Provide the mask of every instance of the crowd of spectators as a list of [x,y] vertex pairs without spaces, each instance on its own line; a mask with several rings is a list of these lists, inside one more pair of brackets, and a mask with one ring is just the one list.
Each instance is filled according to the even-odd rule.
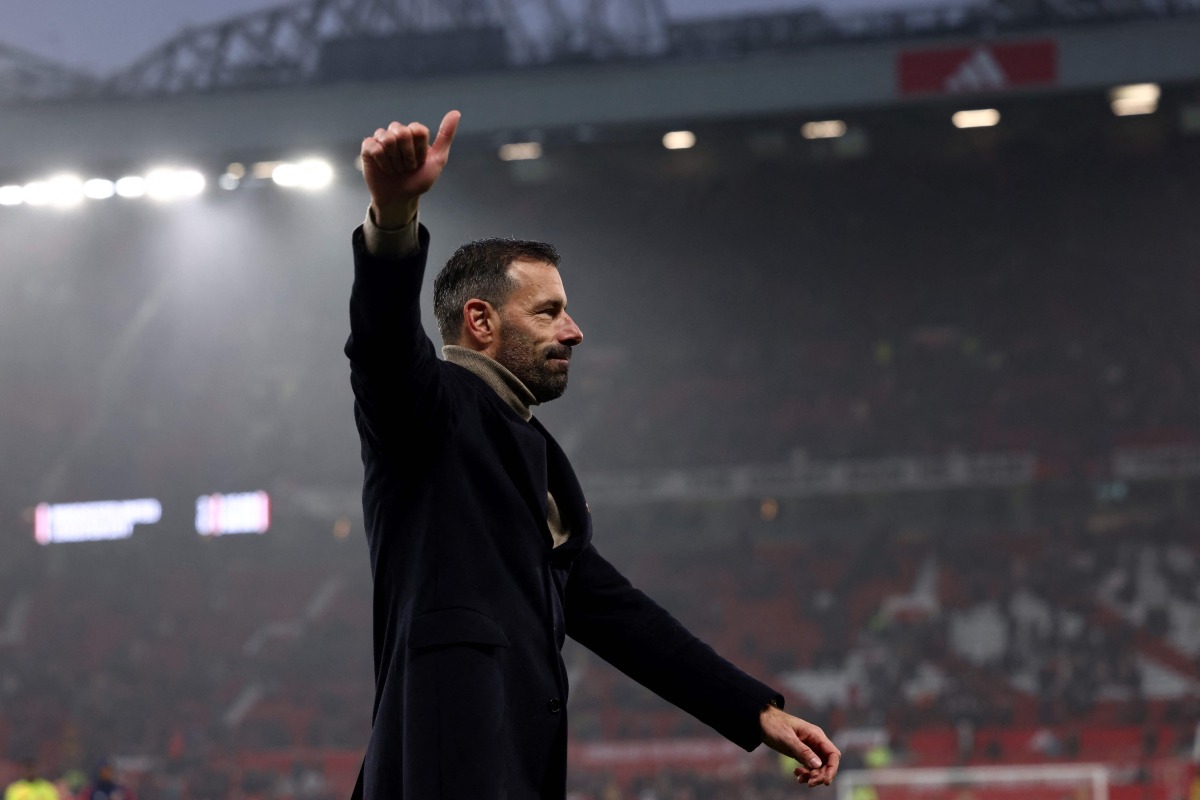
[[[1078,527],[982,534],[881,532],[832,543],[793,535],[739,541],[689,554],[643,550],[627,568],[634,580],[731,659],[785,689],[792,710],[832,730],[884,730],[918,762],[1027,759],[1034,745],[1015,746],[999,731],[1045,731],[1037,752],[1077,755],[1080,729],[1133,726],[1155,740],[1150,753],[1161,757],[1187,745],[1200,717],[1200,654],[1189,637],[1189,615],[1200,606],[1200,537],[1194,520],[1097,533]],[[226,752],[355,753],[365,744],[371,701],[369,593],[355,543],[327,537],[283,557],[265,543],[205,543],[182,555],[166,548],[134,559],[145,572],[130,582],[127,556],[94,544],[62,557],[52,574],[32,582],[7,581],[0,618],[24,595],[32,605],[18,641],[6,643],[0,667],[0,745],[13,757],[29,748],[57,764],[84,767],[102,753],[137,754],[151,759],[193,796],[219,773],[252,796],[285,797],[270,772],[233,761],[218,769],[213,759]],[[566,656],[574,687],[569,708],[574,742],[709,737],[711,732],[621,676],[588,652],[573,645]],[[954,731],[952,753],[909,741],[925,732]],[[1173,591],[1166,606],[1143,587],[1168,574]],[[216,557],[214,547],[239,548],[238,557]]]
[[[976,164],[908,165],[876,161],[813,175],[780,170],[745,182],[729,179],[700,187],[680,181],[622,205],[638,234],[672,222],[664,206],[685,218],[690,231],[726,230],[728,235],[684,240],[652,288],[665,320],[625,347],[602,418],[580,454],[622,467],[643,462],[647,451],[672,464],[782,459],[797,448],[821,457],[984,450],[1031,450],[1061,470],[1078,470],[1122,444],[1194,441],[1200,368],[1194,304],[1200,285],[1191,264],[1200,248],[1179,203],[1196,163],[1167,178],[1173,156],[1117,159],[1100,171],[1055,155]],[[686,324],[688,308],[703,309],[709,325]],[[764,208],[760,196],[781,198],[777,208]],[[712,408],[730,411],[712,426]]]

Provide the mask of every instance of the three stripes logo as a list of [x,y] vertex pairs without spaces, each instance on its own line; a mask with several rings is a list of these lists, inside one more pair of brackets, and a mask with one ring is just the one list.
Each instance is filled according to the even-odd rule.
[[945,89],[949,92],[971,92],[1004,89],[1008,84],[1006,73],[987,47],[979,47],[972,52],[971,56],[961,63],[957,70],[945,80]]
[[1053,40],[985,43],[961,47],[902,51],[897,58],[897,89],[901,95],[930,94],[963,94],[992,92],[1016,88],[1053,85],[1058,79],[1058,47]]

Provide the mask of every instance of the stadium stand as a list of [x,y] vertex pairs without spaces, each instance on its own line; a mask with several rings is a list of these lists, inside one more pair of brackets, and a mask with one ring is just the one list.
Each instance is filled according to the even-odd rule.
[[[1192,522],[1098,532],[1069,528],[963,536],[889,533],[840,543],[777,537],[684,557],[667,552],[638,558],[634,577],[696,631],[739,662],[789,688],[794,709],[833,730],[884,729],[897,764],[925,765],[1099,761],[1145,767],[1188,750],[1200,715],[1200,666],[1191,621],[1200,609],[1200,538]],[[109,553],[70,558],[58,576],[32,587],[26,633],[0,672],[5,723],[0,746],[13,749],[35,741],[47,763],[73,762],[98,752],[149,753],[165,762],[165,771],[192,787],[230,750],[244,754],[230,780],[255,782],[270,764],[319,763],[340,789],[353,774],[370,704],[369,603],[356,548],[330,539],[302,560],[266,566],[261,559],[214,560],[199,571],[146,559],[143,583],[131,586]],[[570,652],[572,734],[578,746],[591,742],[705,738],[704,729],[581,650]],[[596,778],[586,770],[581,787]]]

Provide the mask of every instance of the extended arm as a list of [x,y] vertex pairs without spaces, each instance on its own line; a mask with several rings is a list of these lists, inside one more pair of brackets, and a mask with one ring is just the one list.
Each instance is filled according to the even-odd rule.
[[428,129],[418,123],[405,126],[395,122],[362,142],[363,172],[371,197],[370,223],[354,233],[355,277],[350,303],[351,335],[344,349],[351,362],[351,380],[356,400],[356,419],[365,443],[382,452],[397,426],[411,427],[412,417],[433,414],[438,406],[436,351],[421,326],[419,298],[428,246],[428,232],[417,230],[416,217],[420,197],[433,186],[445,165],[460,115],[451,111],[444,119],[436,141],[430,146]]
[[567,633],[638,682],[705,723],[748,751],[763,742],[801,763],[795,772],[798,780],[814,785],[831,783],[837,769],[841,754],[819,728],[782,711],[782,696],[725,660],[643,593],[635,588],[589,545],[577,558],[567,584]]

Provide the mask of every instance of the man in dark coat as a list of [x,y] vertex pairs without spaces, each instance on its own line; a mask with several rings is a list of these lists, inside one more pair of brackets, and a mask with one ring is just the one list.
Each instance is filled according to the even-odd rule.
[[841,755],[818,727],[784,713],[782,696],[725,661],[625,579],[593,546],[590,515],[582,490],[563,451],[531,413],[531,406],[556,398],[565,390],[572,350],[583,338],[569,314],[554,247],[536,242],[485,240],[460,247],[435,280],[435,310],[444,344],[441,359],[422,328],[418,303],[430,235],[417,221],[418,198],[432,187],[445,165],[460,115],[449,113],[432,145],[425,125],[393,123],[362,143],[363,170],[372,201],[367,220],[353,236],[355,266],[348,353],[365,472],[363,502],[374,582],[374,643],[376,691],[372,733],[356,793],[370,800],[528,800],[565,797],[567,678],[559,652],[567,635],[749,751],[762,742],[798,760],[797,780],[810,785],[831,783]]

